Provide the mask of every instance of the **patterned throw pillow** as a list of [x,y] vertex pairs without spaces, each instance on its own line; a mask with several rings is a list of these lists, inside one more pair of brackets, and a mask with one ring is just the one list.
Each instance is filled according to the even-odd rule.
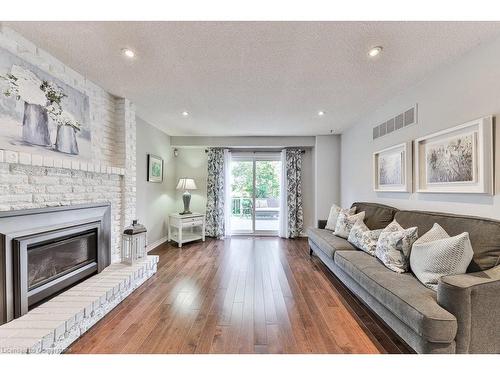
[[342,212],[352,215],[356,213],[356,207],[354,207],[347,209],[343,209],[338,206],[334,204],[331,208],[330,211],[325,228],[326,229],[333,231],[335,230],[338,217],[339,213]]
[[413,243],[417,240],[418,234],[418,227],[412,227],[404,230],[395,220],[382,231],[378,240],[375,252],[375,256],[383,262],[385,266],[394,271],[400,273],[407,272],[409,268],[409,262],[410,254]]
[[351,230],[354,225],[358,220],[363,221],[365,216],[365,211],[352,215],[342,212],[339,213],[335,230],[334,234],[345,239],[347,239]]
[[383,229],[374,230],[370,230],[362,221],[357,221],[354,225],[351,230],[348,237],[348,241],[355,246],[373,256],[375,255],[375,251],[378,239]]
[[448,275],[461,274],[465,273],[473,257],[473,251],[467,231],[451,238],[442,227],[435,223],[433,227],[413,244],[410,259],[410,265],[413,272],[418,279],[427,287],[437,291],[438,282],[441,277]]

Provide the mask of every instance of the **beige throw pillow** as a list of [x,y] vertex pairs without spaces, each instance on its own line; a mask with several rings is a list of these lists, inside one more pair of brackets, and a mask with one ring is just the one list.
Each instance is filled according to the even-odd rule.
[[347,239],[351,230],[354,225],[358,220],[363,221],[365,216],[365,211],[352,215],[342,212],[339,213],[335,230],[334,234],[345,239]]
[[335,204],[331,207],[330,211],[325,228],[326,229],[333,231],[335,230],[338,217],[339,213],[342,212],[350,214],[350,215],[355,214],[356,210],[356,206],[348,209],[343,209]]
[[437,290],[438,283],[441,277],[448,275],[461,274],[465,273],[473,257],[473,251],[467,231],[451,238],[447,233],[439,224],[435,223],[434,226],[414,243],[412,249],[410,257],[410,262],[411,270],[420,281],[427,287],[434,290]]

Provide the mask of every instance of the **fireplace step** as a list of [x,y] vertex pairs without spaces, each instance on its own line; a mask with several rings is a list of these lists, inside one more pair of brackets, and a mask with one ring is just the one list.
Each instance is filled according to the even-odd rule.
[[32,310],[19,318],[0,326],[0,353],[61,353],[73,342],[77,339],[156,272],[159,257],[155,255],[149,255],[143,260],[139,261],[133,265],[115,264],[110,265],[100,273],[82,282]]

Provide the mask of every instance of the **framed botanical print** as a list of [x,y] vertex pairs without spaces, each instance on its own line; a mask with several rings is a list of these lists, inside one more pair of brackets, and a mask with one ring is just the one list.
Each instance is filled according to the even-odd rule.
[[416,156],[417,192],[456,193],[468,193],[493,194],[493,120],[491,116],[482,118],[423,137],[416,140]]
[[378,151],[373,154],[373,173],[374,191],[383,192],[412,192],[412,141],[400,144]]
[[163,159],[155,155],[149,154],[148,153],[147,162],[148,166],[147,181],[152,182],[162,182],[163,180]]

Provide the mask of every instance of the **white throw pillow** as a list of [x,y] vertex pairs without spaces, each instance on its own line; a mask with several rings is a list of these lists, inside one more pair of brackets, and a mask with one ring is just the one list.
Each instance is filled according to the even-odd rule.
[[325,228],[326,229],[333,231],[335,230],[338,217],[339,213],[342,212],[347,213],[351,215],[356,213],[356,207],[354,207],[347,209],[343,209],[335,204],[331,207],[330,211]]
[[465,273],[473,257],[473,251],[467,231],[451,238],[444,229],[439,224],[435,223],[433,227],[413,244],[410,259],[410,265],[413,272],[418,279],[427,287],[436,291],[438,284],[440,278],[447,275],[461,274]]
[[365,211],[352,215],[342,212],[339,213],[335,230],[334,234],[345,239],[347,239],[351,230],[354,225],[358,220],[363,221],[365,216]]
[[383,262],[385,266],[394,271],[400,273],[407,272],[409,268],[409,262],[410,254],[413,243],[417,240],[418,234],[418,227],[412,227],[404,230],[395,219],[394,221],[385,228],[381,233],[378,240],[375,252],[375,256]]
[[359,221],[354,224],[351,230],[348,237],[348,241],[355,246],[373,256],[375,255],[375,251],[378,239],[383,229],[374,230],[370,230],[363,221]]

